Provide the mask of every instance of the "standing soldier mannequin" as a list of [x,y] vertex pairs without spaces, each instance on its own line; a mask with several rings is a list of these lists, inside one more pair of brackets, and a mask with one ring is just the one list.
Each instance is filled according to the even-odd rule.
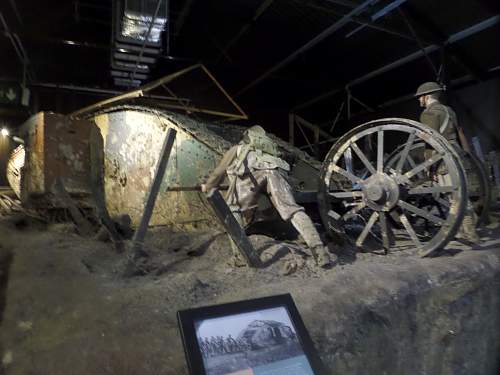
[[[287,180],[287,175],[290,170],[289,164],[282,159],[276,143],[267,136],[265,130],[259,126],[253,126],[244,132],[241,142],[227,151],[218,165],[206,182],[202,187],[202,191],[207,192],[219,185],[227,173],[229,178],[230,186],[226,196],[226,200],[235,218],[242,227],[251,221],[258,205],[258,198],[261,193],[267,194],[271,201],[283,220],[290,221],[303,238],[310,249],[319,266],[324,267],[330,265],[330,255],[311,220],[302,207],[295,202],[292,190]],[[238,260],[239,254],[232,242],[233,254]]]
[[[437,131],[449,141],[461,155],[465,151],[470,152],[471,150],[462,128],[458,125],[457,116],[455,112],[452,108],[441,103],[440,100],[442,94],[445,89],[444,87],[435,82],[426,82],[418,87],[415,97],[418,98],[421,107],[425,108],[420,117],[420,122],[428,126]],[[467,207],[462,226],[459,231],[458,236],[474,243],[480,242],[476,230],[476,225],[477,219],[471,202],[467,199]]]

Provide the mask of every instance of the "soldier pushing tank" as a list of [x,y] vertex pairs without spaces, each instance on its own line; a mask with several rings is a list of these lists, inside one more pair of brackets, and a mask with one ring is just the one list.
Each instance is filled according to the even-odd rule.
[[[226,196],[226,200],[235,218],[242,227],[252,222],[257,207],[260,194],[266,194],[278,212],[282,219],[291,223],[304,239],[319,266],[326,267],[331,263],[331,256],[322,241],[313,223],[302,207],[295,202],[292,189],[287,179],[291,167],[284,159],[275,142],[268,136],[263,128],[257,125],[245,130],[241,141],[226,152],[219,164],[202,187],[203,192],[207,192],[218,187],[227,174],[230,185]],[[233,242],[231,242],[236,263],[243,263]]]

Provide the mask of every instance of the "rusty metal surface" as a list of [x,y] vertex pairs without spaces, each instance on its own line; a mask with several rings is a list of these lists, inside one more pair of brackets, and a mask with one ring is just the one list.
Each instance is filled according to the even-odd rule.
[[150,187],[166,130],[171,127],[177,131],[177,136],[171,153],[170,160],[157,200],[150,223],[152,225],[182,224],[212,221],[213,217],[209,208],[198,191],[168,191],[167,186],[175,188],[199,185],[201,180],[214,168],[220,155],[230,145],[212,140],[212,147],[197,139],[171,117],[165,116],[160,112],[123,108],[96,115],[95,122],[100,129],[104,140],[104,186],[107,207],[111,215],[126,213],[130,215],[133,224],[137,225],[141,217],[147,192]]
[[[84,206],[91,205],[90,175],[92,170],[90,152],[90,130],[94,121],[103,137],[104,171],[104,188],[106,205],[111,215],[130,214],[133,224],[137,225],[143,212],[145,197],[150,187],[166,130],[173,127],[177,133],[170,160],[151,219],[150,225],[213,225],[216,219],[206,200],[198,189],[215,167],[223,155],[231,146],[239,141],[245,128],[240,126],[212,124],[174,113],[146,107],[132,106],[116,106],[95,114],[87,119],[77,119],[52,113],[39,113],[28,120],[22,127],[22,134],[26,141],[27,154],[25,158],[18,155],[10,160],[13,166],[16,159],[17,171],[21,169],[20,158],[25,160],[22,180],[17,172],[17,180],[13,178],[12,185],[17,186],[24,204],[45,208],[58,207],[57,201],[52,198],[51,189],[56,178],[60,177],[71,196]],[[291,183],[298,196],[310,199],[316,192],[320,164],[305,153],[271,135],[282,148],[296,155],[297,161],[291,175]]]
[[[106,202],[111,215],[127,213],[131,216],[133,224],[137,224],[143,211],[145,197],[150,185],[166,129],[170,127],[177,131],[177,136],[166,173],[151,220],[151,225],[198,224],[203,225],[216,223],[213,212],[200,192],[192,188],[200,185],[215,167],[222,156],[234,143],[238,142],[245,128],[235,126],[210,124],[177,114],[144,107],[130,106],[118,106],[95,114],[94,119],[104,139],[104,152],[105,158],[104,175]],[[317,190],[317,178],[320,165],[303,152],[292,147],[284,141],[275,138],[282,148],[297,154],[298,160],[297,166],[292,172],[292,184],[297,190],[309,192]]]
[[23,177],[21,183],[21,198],[24,204],[49,206],[50,205],[57,206],[56,202],[50,198],[51,189],[57,177],[61,178],[69,194],[76,198],[86,199],[91,195],[89,173],[90,169],[89,124],[86,120],[71,120],[65,116],[48,112],[40,112],[29,119],[21,128],[21,133],[26,142],[27,152],[23,169]]

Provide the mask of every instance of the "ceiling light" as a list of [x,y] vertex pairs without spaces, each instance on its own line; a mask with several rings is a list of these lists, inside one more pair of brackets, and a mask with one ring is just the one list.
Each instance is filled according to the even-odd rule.
[[2,128],[1,131],[2,136],[7,137],[5,136],[9,136],[9,132],[6,128]]

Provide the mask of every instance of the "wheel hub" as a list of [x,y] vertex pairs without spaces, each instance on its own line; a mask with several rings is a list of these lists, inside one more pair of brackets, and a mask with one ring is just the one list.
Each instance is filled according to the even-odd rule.
[[388,211],[395,207],[399,199],[400,193],[399,185],[397,183],[393,178],[383,173],[377,173],[366,179],[362,185],[363,198],[368,206],[374,210],[379,211]]

